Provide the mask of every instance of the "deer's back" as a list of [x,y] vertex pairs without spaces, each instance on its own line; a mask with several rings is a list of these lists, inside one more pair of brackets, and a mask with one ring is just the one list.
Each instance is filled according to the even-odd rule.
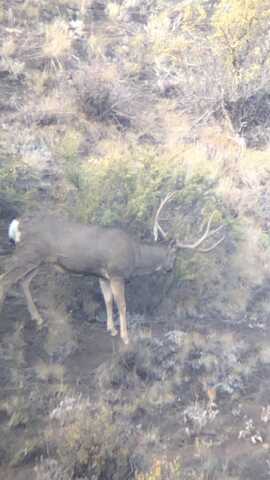
[[22,237],[21,245],[18,245],[18,251],[31,251],[33,255],[38,256],[44,260],[54,261],[64,268],[75,273],[90,274],[107,277],[114,275],[118,275],[127,278],[132,274],[136,255],[136,248],[137,242],[132,239],[129,234],[119,229],[111,228],[105,228],[93,225],[86,225],[56,217],[46,217],[36,221],[21,221],[20,226]]

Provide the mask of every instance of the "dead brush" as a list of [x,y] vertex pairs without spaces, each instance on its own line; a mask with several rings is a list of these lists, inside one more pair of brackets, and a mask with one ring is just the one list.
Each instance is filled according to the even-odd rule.
[[108,69],[112,69],[109,64],[83,68],[74,76],[74,85],[76,92],[79,106],[88,119],[114,124],[120,128],[129,128],[135,121],[136,117],[136,113],[139,109],[137,96],[131,85],[126,82],[118,72],[115,79],[111,80],[106,73]]

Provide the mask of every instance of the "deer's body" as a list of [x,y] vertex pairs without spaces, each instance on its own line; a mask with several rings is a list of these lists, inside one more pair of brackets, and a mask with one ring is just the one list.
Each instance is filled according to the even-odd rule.
[[106,228],[92,225],[86,225],[56,217],[50,216],[35,221],[20,220],[18,224],[20,239],[16,246],[16,250],[10,260],[8,271],[0,278],[0,302],[3,301],[11,286],[21,280],[31,317],[42,324],[42,319],[33,302],[30,291],[30,283],[37,271],[39,266],[43,264],[52,264],[74,274],[93,275],[99,278],[107,310],[107,328],[113,335],[117,333],[115,329],[112,316],[113,305],[113,298],[119,308],[121,336],[126,344],[128,341],[126,319],[126,309],[124,288],[125,280],[138,275],[144,275],[161,270],[169,271],[172,267],[175,257],[170,254],[165,246],[143,244],[135,240],[127,233],[119,229]]
[[[108,229],[96,226],[84,226],[76,224],[69,224],[63,232],[64,236],[59,243],[56,262],[60,266],[74,273],[79,273],[93,275],[106,279],[110,279],[113,277],[120,277],[124,279],[128,279],[134,276],[148,274],[162,268],[163,264],[167,262],[167,249],[163,247],[143,244],[138,242],[125,232],[118,229]],[[55,253],[52,242],[50,242],[50,252]]]
[[[128,336],[126,316],[125,281],[130,278],[139,275],[145,275],[158,271],[169,272],[173,267],[175,262],[177,250],[182,248],[195,249],[204,252],[212,250],[224,239],[222,238],[209,248],[198,248],[205,240],[216,233],[222,227],[209,231],[213,215],[209,220],[205,231],[199,240],[192,244],[183,244],[178,241],[172,246],[148,244],[137,241],[127,233],[119,229],[105,228],[98,226],[85,225],[59,217],[51,216],[39,217],[33,220],[25,219],[13,220],[9,228],[10,239],[16,244],[15,252],[9,260],[8,267],[5,272],[0,278],[0,308],[12,284],[21,283],[30,315],[38,324],[42,324],[43,320],[33,301],[30,290],[30,283],[42,264],[52,264],[59,268],[76,274],[87,275],[94,275],[98,277],[105,302],[107,314],[107,328],[113,336],[117,334],[113,319],[113,300],[117,305],[120,318],[120,334],[124,343],[128,343]],[[155,220],[154,235],[156,239],[159,233],[165,234],[158,222],[158,216],[165,203],[173,197],[170,193],[159,207]]]
[[147,274],[163,268],[168,268],[168,249],[162,246],[145,244],[137,241],[127,233],[120,229],[108,228],[92,225],[86,225],[54,217],[48,217],[37,223],[24,224],[22,220],[19,227],[23,238],[17,245],[15,257],[25,255],[28,250],[32,261],[35,255],[39,263],[53,263],[66,270],[76,274],[93,275],[105,279],[116,277],[127,279],[133,276]]

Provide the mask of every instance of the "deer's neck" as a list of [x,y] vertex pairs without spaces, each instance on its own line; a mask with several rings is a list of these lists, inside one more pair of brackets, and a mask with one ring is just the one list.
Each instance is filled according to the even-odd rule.
[[144,275],[152,273],[156,271],[162,270],[166,262],[167,257],[168,253],[167,248],[163,246],[159,246],[143,244],[139,244],[136,250],[136,254],[134,275]]

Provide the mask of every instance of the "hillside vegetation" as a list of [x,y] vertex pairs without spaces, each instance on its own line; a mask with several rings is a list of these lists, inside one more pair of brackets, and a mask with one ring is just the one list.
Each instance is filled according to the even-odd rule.
[[[7,249],[6,226],[16,212],[59,211],[85,222],[125,228],[137,238],[152,241],[153,217],[162,199],[171,191],[176,193],[164,212],[163,225],[170,237],[189,242],[197,237],[213,211],[215,224],[224,224],[225,241],[210,255],[184,253],[178,257],[174,273],[167,283],[160,277],[136,281],[127,289],[130,327],[135,339],[129,351],[111,354],[111,345],[101,338],[99,361],[83,356],[93,343],[93,338],[85,336],[85,318],[103,320],[103,307],[94,282],[57,276],[45,270],[35,281],[34,289],[38,302],[49,318],[46,332],[38,332],[35,324],[31,327],[21,298],[11,298],[1,315],[1,363],[0,432],[9,433],[9,445],[0,441],[4,466],[39,462],[35,472],[37,480],[102,479],[128,480],[220,479],[239,478],[264,480],[269,477],[269,409],[264,380],[270,361],[266,338],[269,331],[270,213],[270,0],[2,0],[0,7],[0,213],[1,251]],[[84,372],[86,358],[95,365],[93,378],[84,380],[82,389],[76,384],[77,369]],[[265,466],[257,471],[243,464],[236,468],[236,457],[247,459],[253,446],[257,463]],[[180,423],[178,432],[173,426],[174,414]],[[236,424],[237,433],[230,431],[230,421]],[[228,448],[232,438],[238,450]],[[217,391],[223,404],[217,408]],[[256,393],[253,385],[262,381]],[[0,272],[5,268],[0,256]],[[247,444],[239,449],[239,440]],[[223,429],[223,437],[215,434]]]

